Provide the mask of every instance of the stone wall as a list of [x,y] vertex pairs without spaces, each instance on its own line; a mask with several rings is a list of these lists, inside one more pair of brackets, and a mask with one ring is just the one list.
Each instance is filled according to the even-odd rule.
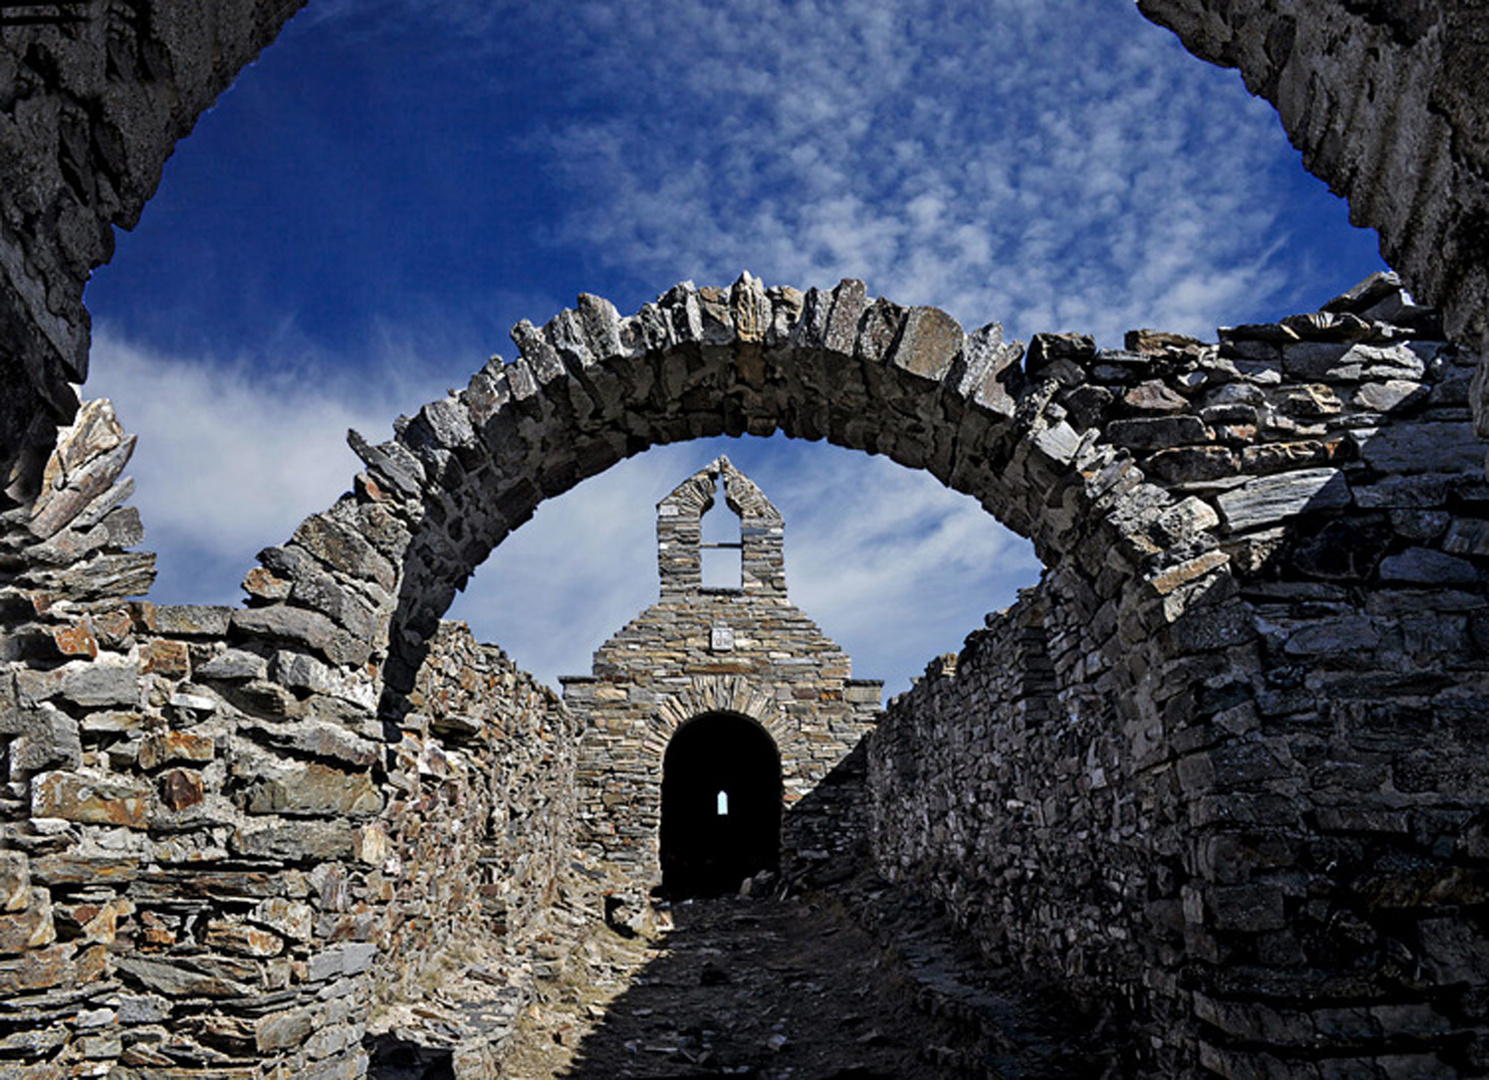
[[[54,446],[41,496],[0,516],[0,616],[5,622],[0,724],[8,783],[0,807],[6,906],[0,927],[0,1053],[44,1076],[73,1071],[199,1069],[251,1077],[283,1065],[327,1077],[358,1074],[366,1058],[359,1025],[395,1009],[447,957],[472,947],[461,912],[541,931],[574,813],[572,723],[549,695],[436,618],[466,573],[533,506],[647,441],[780,427],[924,467],[1031,537],[1048,567],[1041,589],[890,710],[876,759],[882,794],[880,844],[889,873],[938,893],[992,951],[1095,997],[1120,998],[1150,1040],[1141,1067],[1151,1075],[1344,1075],[1484,1066],[1483,636],[1489,506],[1467,404],[1474,358],[1432,337],[1439,323],[1382,275],[1316,313],[1222,332],[1217,345],[1138,330],[1120,351],[1075,335],[1037,335],[1026,354],[991,325],[969,335],[941,312],[870,299],[858,281],[804,294],[743,278],[729,290],[679,286],[628,319],[593,297],[539,329],[520,325],[521,360],[487,366],[463,393],[430,404],[379,448],[354,440],[370,467],[332,508],[309,519],[247,575],[245,608],[156,607],[136,600],[153,571],[121,475],[131,444],[104,403],[88,404]],[[718,606],[763,603],[785,613],[769,515],[742,484],[733,494],[750,527],[749,577]],[[721,705],[750,714],[746,672],[701,671],[660,711],[677,721]],[[859,692],[830,650],[811,694]],[[699,665],[718,664],[711,629],[730,614],[711,613],[694,628]],[[664,536],[693,535],[679,514]],[[511,731],[476,730],[491,715]]]
[[396,791],[387,810],[388,853],[397,871],[382,895],[388,900],[387,929],[376,941],[385,961],[377,970],[376,999],[391,1011],[429,996],[445,973],[484,960],[485,983],[497,985],[504,1020],[514,1021],[518,1008],[531,999],[538,950],[553,937],[552,912],[573,862],[575,849],[577,725],[555,694],[515,667],[499,647],[477,644],[464,624],[443,623],[438,632],[412,701],[417,711],[404,716],[388,782]]
[[[122,506],[130,485],[115,482],[130,445],[105,402],[88,402],[49,462],[47,496],[27,512],[7,514],[2,561],[5,668],[0,683],[0,740],[8,779],[0,805],[0,1069],[29,1076],[205,1074],[247,1078],[285,1069],[325,1078],[362,1074],[369,1023],[417,1032],[407,1012],[454,964],[482,956],[495,1015],[511,1019],[531,990],[533,957],[572,852],[574,727],[558,699],[459,627],[439,627],[403,713],[378,717],[374,687],[339,668],[285,622],[257,623],[252,609],[157,606],[124,598],[148,589],[153,557],[120,550],[140,540],[138,515]],[[502,1031],[489,1025],[464,1033],[463,1054],[478,1061]],[[353,663],[357,652],[343,640],[332,651]]]
[[[1351,221],[1379,232],[1383,258],[1401,273],[1420,298],[1445,310],[1449,337],[1489,353],[1489,97],[1481,73],[1489,63],[1489,5],[1482,0],[1410,0],[1388,4],[1350,0],[1139,0],[1138,7],[1150,18],[1174,30],[1191,53],[1216,63],[1239,68],[1250,90],[1273,104],[1307,168],[1350,202]],[[1489,435],[1489,397],[1482,388],[1474,401],[1482,434]]]
[[[787,599],[781,515],[749,479],[721,457],[678,486],[657,508],[661,599],[595,651],[591,676],[565,678],[565,701],[583,726],[579,766],[581,847],[592,857],[612,863],[645,889],[662,881],[658,850],[663,762],[670,740],[680,727],[700,715],[723,712],[750,718],[769,734],[779,754],[785,811],[781,832],[782,857],[788,861],[804,852],[849,851],[862,836],[862,772],[850,755],[878,717],[882,682],[852,679],[850,658]],[[702,586],[700,518],[714,503],[718,485],[725,485],[729,508],[741,521],[741,581],[738,588]]]
[[1042,583],[892,705],[869,743],[878,854],[884,873],[937,894],[989,954],[1132,1013],[1151,1040],[1144,1073],[1285,1077],[1480,1074],[1489,1070],[1485,923],[1489,866],[1483,844],[1482,706],[1489,676],[1482,643],[1489,504],[1469,419],[1468,388],[1477,358],[1430,339],[1431,315],[1406,305],[1388,277],[1376,277],[1317,315],[1222,331],[1218,350],[1132,334],[1134,352],[1097,352],[1079,338],[1035,339],[1051,374],[1050,395],[1082,430],[1098,430],[1133,456],[1097,482],[1119,493],[1128,467],[1160,479],[1177,499],[1173,518],[1215,525],[1211,559],[1227,559],[1233,575],[1189,596],[1154,579],[1174,622],[1141,620],[1091,588],[1102,568],[1051,567]]

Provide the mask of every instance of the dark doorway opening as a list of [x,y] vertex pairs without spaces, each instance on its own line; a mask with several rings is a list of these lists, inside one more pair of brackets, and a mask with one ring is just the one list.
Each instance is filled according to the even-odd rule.
[[730,713],[706,713],[686,723],[674,734],[664,757],[660,846],[664,893],[673,898],[723,895],[737,890],[744,879],[760,871],[778,869],[781,802],[780,759],[771,736],[753,720]]

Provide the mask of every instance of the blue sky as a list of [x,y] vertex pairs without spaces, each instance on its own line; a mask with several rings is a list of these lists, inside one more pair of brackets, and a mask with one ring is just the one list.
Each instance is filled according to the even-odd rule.
[[[133,465],[149,546],[161,554],[158,601],[233,603],[253,553],[336,499],[358,466],[343,442],[348,425],[381,440],[395,416],[462,384],[493,352],[514,355],[506,330],[521,317],[540,324],[582,291],[603,294],[628,313],[678,280],[726,284],[746,268],[771,283],[830,286],[843,276],[863,277],[873,295],[941,306],[971,326],[998,318],[1013,335],[1078,329],[1116,346],[1126,328],[1152,326],[1210,336],[1215,326],[1309,310],[1381,266],[1374,235],[1349,227],[1344,204],[1304,172],[1269,106],[1247,95],[1237,74],[1197,62],[1125,0],[762,0],[747,7],[663,0],[642,7],[583,2],[560,7],[453,0],[314,0],[175,151],[157,196],[88,289],[96,349],[86,396],[110,396],[140,441]],[[451,611],[543,678],[587,670],[589,652],[656,596],[652,506],[681,478],[726,451],[784,511],[791,595],[854,655],[857,675],[886,677],[893,692],[1038,576],[1032,553],[969,500],[881,459],[775,438],[670,446],[630,460],[547,505],[492,556]]]

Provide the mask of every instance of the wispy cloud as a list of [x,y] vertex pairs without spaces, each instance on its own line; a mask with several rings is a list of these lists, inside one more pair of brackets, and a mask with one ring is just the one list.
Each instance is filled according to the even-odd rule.
[[147,529],[146,548],[160,552],[160,576],[151,597],[163,602],[232,603],[241,598],[236,586],[259,548],[284,541],[305,516],[330,505],[346,489],[360,464],[344,443],[347,427],[356,427],[370,437],[387,438],[392,418],[443,392],[438,385],[409,379],[389,356],[352,375],[312,362],[270,372],[246,363],[166,355],[117,339],[103,326],[94,334],[92,376],[86,396],[111,398],[125,426],[141,435],[128,472],[137,479],[136,503]]
[[890,693],[903,689],[935,653],[955,652],[986,612],[1012,602],[1016,589],[1037,579],[1039,565],[1028,543],[1008,532],[971,499],[947,490],[926,474],[905,469],[885,459],[779,437],[771,439],[715,439],[656,448],[541,506],[533,519],[506,540],[476,574],[447,617],[467,620],[481,637],[503,643],[522,666],[550,681],[560,674],[587,674],[593,650],[658,598],[654,505],[680,481],[723,452],[757,482],[782,512],[786,523],[786,568],[790,598],[853,656],[856,675],[886,678]]
[[[725,284],[746,267],[773,284],[830,285],[849,275],[898,302],[938,304],[970,325],[1001,318],[1014,334],[1081,329],[1110,345],[1141,324],[1207,335],[1216,324],[1280,314],[1297,302],[1328,253],[1286,234],[1285,222],[1300,220],[1298,166],[1269,107],[1249,97],[1235,74],[1199,64],[1125,0],[761,0],[748,6],[669,0],[629,8],[598,0],[555,6],[508,0],[319,0],[294,20],[287,41],[337,41],[379,101],[400,102],[411,78],[429,99],[462,107],[400,131],[441,168],[379,201],[380,171],[327,175],[327,189],[368,195],[337,227],[416,238],[401,254],[421,255],[420,238],[498,217],[518,265],[533,268],[491,288],[482,259],[448,246],[438,258],[483,284],[481,293],[413,303],[388,284],[398,309],[362,335],[308,332],[317,306],[254,318],[258,351],[289,350],[295,363],[174,356],[99,328],[89,396],[111,396],[141,441],[133,468],[151,546],[163,553],[159,600],[230,603],[253,554],[338,497],[358,465],[341,442],[348,425],[381,437],[393,417],[461,382],[500,341],[472,343],[498,321],[547,318],[559,286],[605,291],[627,308],[682,278]],[[753,440],[656,448],[551,502],[499,548],[452,611],[544,678],[588,669],[589,651],[656,597],[652,507],[658,497],[722,449],[746,469],[786,513],[792,598],[855,656],[856,670],[900,685],[1038,574],[1032,553],[968,500],[886,461],[809,445]],[[510,170],[437,152],[446,136],[506,148]],[[382,265],[367,257],[346,280],[382,283]],[[493,185],[544,196],[508,204],[491,197]],[[333,110],[322,119],[326,131],[363,130]],[[1317,286],[1319,301],[1375,266]],[[398,208],[395,224],[374,217],[378,206]],[[283,97],[314,102],[296,81]],[[281,65],[309,87],[306,65]],[[346,250],[388,253],[376,240]]]
[[550,133],[554,177],[576,193],[558,235],[650,280],[728,280],[744,266],[772,281],[829,285],[842,276],[864,277],[874,292],[906,302],[939,304],[967,322],[999,317],[1020,331],[1081,328],[1111,343],[1128,327],[1153,324],[1201,333],[1275,298],[1284,276],[1276,261],[1277,166],[1293,159],[1269,106],[1249,97],[1236,75],[1198,64],[1124,0],[1055,5],[1007,3],[947,7],[929,0],[822,5],[805,0],[770,0],[744,8],[664,0],[634,19],[616,20],[604,4],[565,9],[564,39],[575,101],[605,97]]

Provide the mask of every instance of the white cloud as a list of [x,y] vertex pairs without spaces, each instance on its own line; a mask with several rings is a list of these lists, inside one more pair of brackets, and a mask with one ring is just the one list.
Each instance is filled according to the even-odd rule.
[[102,326],[94,334],[92,370],[85,396],[111,398],[125,427],[141,435],[128,472],[138,480],[135,499],[147,528],[146,548],[160,553],[160,576],[151,598],[165,602],[234,603],[240,596],[236,585],[260,548],[284,541],[305,516],[327,507],[347,489],[360,464],[345,444],[346,429],[353,426],[378,442],[389,435],[392,418],[440,392],[436,385],[415,385],[392,364],[349,375],[309,359],[297,367],[268,373],[245,362],[225,363],[190,357],[165,356],[120,340]]
[[771,0],[743,9],[664,0],[636,19],[616,21],[599,4],[567,9],[563,29],[574,96],[606,105],[580,111],[550,136],[556,176],[576,194],[558,235],[647,281],[728,281],[744,266],[774,282],[832,285],[840,276],[864,277],[873,291],[906,302],[939,304],[969,323],[999,318],[1022,332],[1080,328],[1112,344],[1132,325],[1159,325],[1200,334],[1274,299],[1282,282],[1269,232],[1276,227],[1277,166],[1296,167],[1269,106],[1249,98],[1236,75],[1199,64],[1123,0],[1054,5],[970,5],[950,10],[929,0],[833,5]]
[[905,469],[883,458],[778,437],[771,439],[714,439],[655,448],[629,460],[539,508],[534,518],[505,541],[477,573],[448,616],[468,621],[479,636],[502,643],[521,665],[549,681],[561,674],[587,674],[593,650],[658,598],[654,505],[680,481],[723,452],[757,482],[782,512],[786,523],[786,568],[790,598],[852,655],[856,675],[887,678],[890,692],[902,691],[933,654],[956,651],[986,612],[1009,604],[1017,588],[1034,583],[1040,569],[1028,543],[1009,533],[968,497],[950,492],[927,474]]

